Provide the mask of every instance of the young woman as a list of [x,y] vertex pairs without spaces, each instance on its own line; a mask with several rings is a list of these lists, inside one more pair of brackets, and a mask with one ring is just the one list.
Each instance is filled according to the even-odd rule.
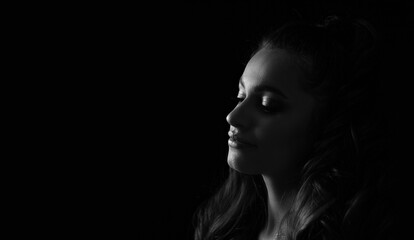
[[386,135],[380,109],[376,106],[378,78],[375,74],[377,38],[375,32],[370,24],[360,19],[343,19],[334,16],[327,18],[323,24],[312,24],[301,22],[290,23],[269,34],[261,43],[247,64],[239,81],[238,103],[226,118],[229,125],[228,155],[229,175],[220,189],[198,209],[195,215],[195,240],[247,239],[251,240],[298,239],[386,239],[390,222],[388,218],[387,196],[384,192],[382,164],[387,157],[384,146]]

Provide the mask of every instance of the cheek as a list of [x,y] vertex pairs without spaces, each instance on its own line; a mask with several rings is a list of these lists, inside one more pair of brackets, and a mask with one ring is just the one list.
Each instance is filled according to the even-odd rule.
[[289,119],[281,119],[278,121],[270,122],[262,126],[267,126],[257,132],[257,136],[260,141],[260,146],[263,151],[261,151],[262,159],[272,165],[290,165],[302,161],[311,149],[312,143],[310,140],[310,127],[307,121],[301,121],[297,118],[293,118]]

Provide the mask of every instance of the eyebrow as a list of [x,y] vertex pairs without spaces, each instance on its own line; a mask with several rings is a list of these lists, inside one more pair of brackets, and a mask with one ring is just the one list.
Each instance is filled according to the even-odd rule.
[[[260,85],[255,87],[254,87],[253,91],[256,92],[271,92],[275,94],[279,95],[284,98],[287,99],[286,95],[279,89],[272,86],[266,85]],[[239,83],[244,89],[245,87],[245,86],[242,78],[240,78]]]

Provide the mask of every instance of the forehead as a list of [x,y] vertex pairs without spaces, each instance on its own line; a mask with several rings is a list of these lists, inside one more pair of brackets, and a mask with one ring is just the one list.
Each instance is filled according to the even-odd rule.
[[242,81],[246,87],[250,86],[263,85],[261,84],[272,85],[281,88],[289,92],[300,89],[300,82],[304,80],[305,76],[303,70],[298,63],[297,57],[282,49],[274,49],[270,50],[266,49],[262,49],[255,54],[248,62],[242,76]]

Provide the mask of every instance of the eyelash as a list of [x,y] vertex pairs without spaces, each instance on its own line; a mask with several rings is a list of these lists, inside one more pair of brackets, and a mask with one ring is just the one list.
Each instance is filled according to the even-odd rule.
[[269,113],[270,114],[275,113],[279,111],[279,108],[274,106],[270,107],[265,106],[262,104],[260,104],[262,109],[265,113]]

